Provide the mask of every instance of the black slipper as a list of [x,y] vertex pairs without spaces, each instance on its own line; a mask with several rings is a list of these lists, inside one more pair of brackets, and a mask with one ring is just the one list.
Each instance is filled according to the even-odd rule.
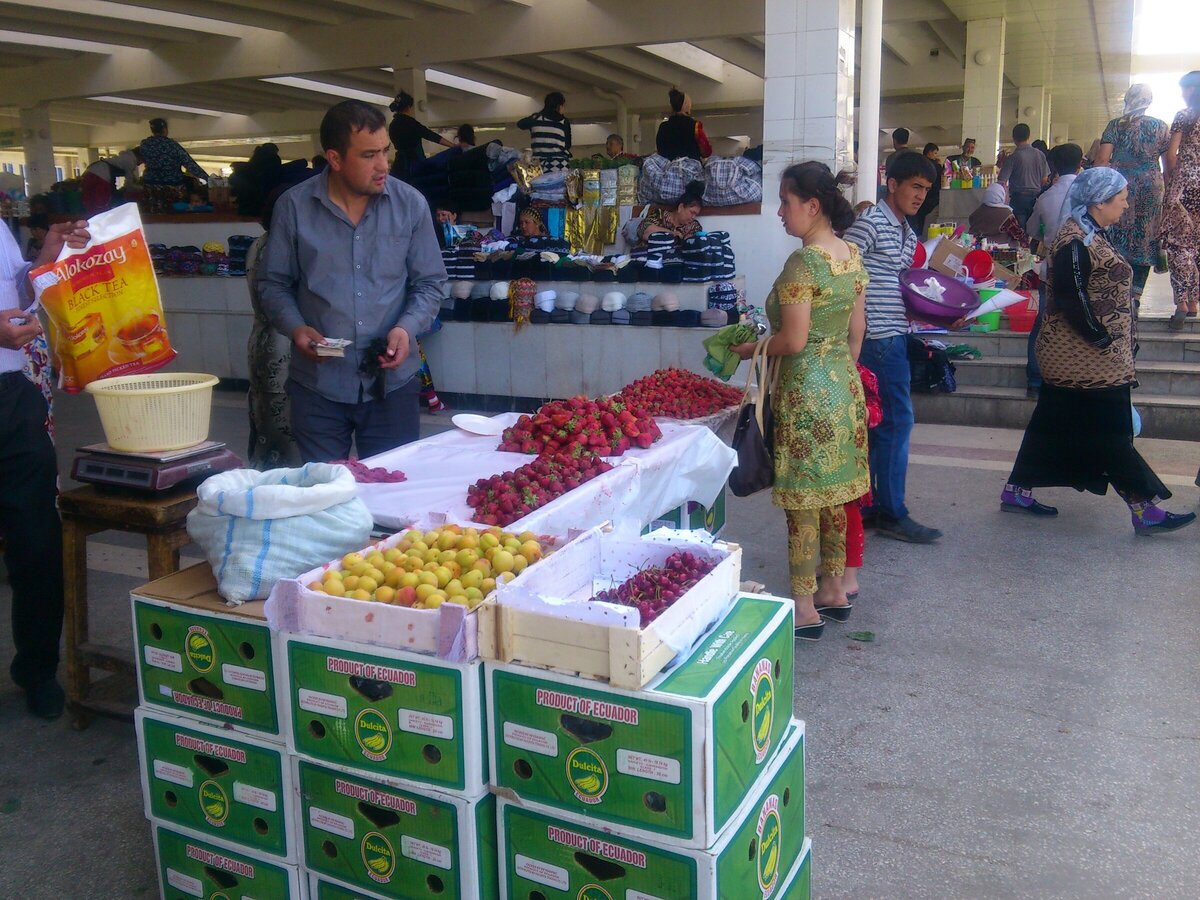
[[812,624],[799,626],[794,626],[794,637],[799,640],[818,641],[822,637],[825,626],[825,621],[823,618],[820,622]]
[[844,606],[816,606],[815,609],[823,618],[838,623],[844,623],[849,619],[853,606],[848,604]]

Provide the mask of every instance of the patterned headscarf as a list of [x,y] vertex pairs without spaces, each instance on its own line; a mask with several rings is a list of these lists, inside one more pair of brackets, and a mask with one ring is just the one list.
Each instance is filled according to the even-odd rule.
[[1124,97],[1124,114],[1127,116],[1139,114],[1145,111],[1153,102],[1153,94],[1150,85],[1142,83],[1130,85]]
[[1106,202],[1111,199],[1127,186],[1127,179],[1114,169],[1107,167],[1096,167],[1084,171],[1072,183],[1063,202],[1063,211],[1080,224],[1085,234],[1083,241],[1085,245],[1090,245],[1098,228],[1087,214],[1090,206]]

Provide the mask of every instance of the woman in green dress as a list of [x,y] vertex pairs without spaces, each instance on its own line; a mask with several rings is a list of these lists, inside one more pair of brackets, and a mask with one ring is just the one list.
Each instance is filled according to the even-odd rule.
[[[866,330],[864,291],[868,278],[856,248],[835,235],[853,222],[853,212],[829,169],[817,161],[790,166],[781,177],[779,216],[787,233],[805,244],[790,256],[767,299],[766,309],[772,328],[766,355],[780,358],[778,382],[771,399],[774,416],[774,503],[786,510],[789,562],[797,638],[819,640],[826,619],[844,623],[851,612],[844,584],[846,553],[846,505],[869,491],[866,411],[862,384],[855,365]],[[732,348],[744,359],[753,354],[753,342]],[[822,576],[819,592],[816,577],[819,551]]]

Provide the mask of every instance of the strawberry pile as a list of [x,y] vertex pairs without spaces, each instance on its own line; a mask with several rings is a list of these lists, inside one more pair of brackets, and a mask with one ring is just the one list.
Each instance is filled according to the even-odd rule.
[[739,404],[742,398],[742,391],[709,378],[679,368],[667,368],[658,370],[633,382],[622,389],[619,394],[628,404],[653,416],[686,420],[702,418]]
[[591,453],[575,456],[559,453],[540,456],[534,461],[515,470],[477,481],[467,489],[467,503],[475,511],[474,520],[485,525],[505,527],[571,490],[614,467]]
[[581,395],[562,401],[553,401],[544,405],[534,414],[521,416],[515,424],[503,432],[498,450],[531,454],[565,454],[576,457],[591,454],[606,456],[619,456],[632,447],[646,449],[662,436],[651,415],[628,403],[620,396],[591,400]]
[[615,588],[602,591],[594,596],[591,600],[613,603],[636,608],[639,612],[641,628],[645,627],[659,617],[662,613],[713,569],[717,563],[700,558],[688,551],[679,551],[670,555],[663,565],[645,568]]
[[398,483],[406,481],[406,476],[401,470],[390,470],[383,467],[371,467],[367,466],[355,458],[348,458],[340,460],[334,460],[331,464],[344,466],[350,470],[357,483]]

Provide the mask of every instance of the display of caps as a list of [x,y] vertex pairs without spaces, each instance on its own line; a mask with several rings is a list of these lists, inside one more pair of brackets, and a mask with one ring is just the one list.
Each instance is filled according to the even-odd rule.
[[722,281],[711,284],[707,290],[707,305],[711,308],[715,307],[724,310],[735,308],[739,297],[739,292],[737,286],[731,282]]
[[555,309],[556,305],[557,293],[552,290],[538,292],[535,294],[534,303],[537,309],[541,310],[547,313]]
[[572,291],[563,291],[558,293],[555,303],[556,308],[563,310],[570,311],[574,309],[579,298],[579,293]]
[[620,309],[623,309],[626,303],[626,295],[620,292],[613,291],[605,294],[602,299],[601,304],[601,308],[605,311],[610,313]]
[[648,312],[652,310],[652,296],[645,292],[639,291],[631,295],[628,299],[626,306],[631,313],[644,312]]
[[452,298],[464,300],[470,298],[472,291],[472,284],[468,281],[455,281],[451,286],[450,290]]
[[582,293],[576,302],[575,310],[580,313],[589,316],[600,307],[600,300],[595,294],[589,293]]
[[[479,282],[471,282],[469,295],[471,299],[490,299],[491,295],[491,285]],[[507,297],[507,288],[505,294]]]
[[491,299],[496,300],[507,299],[509,295],[510,286],[509,282],[503,281],[497,281],[492,284],[489,292]]
[[679,299],[673,292],[664,292],[657,295],[653,298],[651,307],[653,311],[676,312],[679,308]]
[[700,322],[701,326],[718,328],[723,327],[728,324],[728,319],[725,310],[717,308],[708,308],[700,313]]
[[632,315],[628,309],[619,309],[611,313],[612,324],[617,325],[629,325],[632,321]]

